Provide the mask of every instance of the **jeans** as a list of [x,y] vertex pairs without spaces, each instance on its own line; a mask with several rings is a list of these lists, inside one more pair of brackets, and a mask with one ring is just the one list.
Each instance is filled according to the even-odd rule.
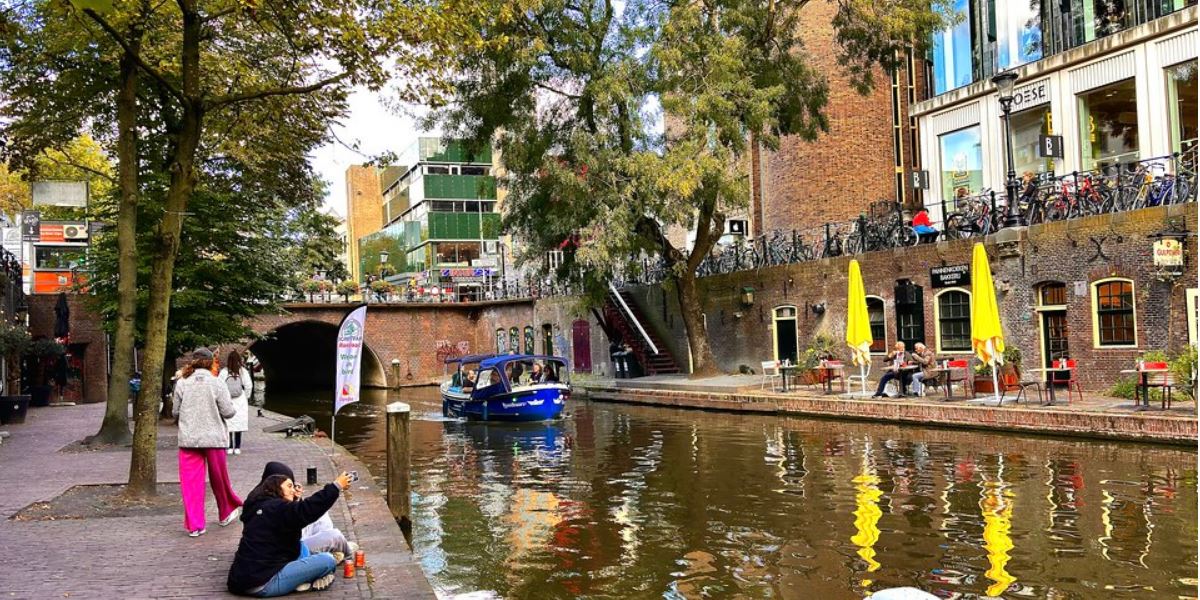
[[883,396],[888,383],[894,379],[898,380],[898,395],[903,397],[906,379],[903,375],[889,370],[884,373],[880,380],[874,396]]
[[185,529],[190,532],[205,529],[205,497],[204,486],[206,469],[217,504],[219,518],[224,519],[238,507],[242,506],[243,502],[232,489],[228,473],[224,448],[180,448],[178,452],[181,493],[184,506]]
[[252,595],[259,597],[274,597],[283,596],[294,592],[297,586],[304,583],[308,583],[332,573],[337,566],[334,558],[329,552],[310,555],[288,563],[265,584],[262,589]]
[[912,376],[912,382],[910,386],[914,394],[920,394],[923,392],[925,373],[918,371]]
[[242,432],[239,431],[235,432],[229,432],[230,443],[229,446],[230,449],[240,449],[242,440]]

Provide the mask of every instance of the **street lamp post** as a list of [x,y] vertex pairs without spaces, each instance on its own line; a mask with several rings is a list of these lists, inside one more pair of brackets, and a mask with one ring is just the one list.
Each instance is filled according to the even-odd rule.
[[1017,227],[1023,225],[1017,199],[1017,193],[1019,185],[1016,175],[1012,142],[1011,124],[1010,124],[1015,84],[1018,77],[1016,73],[1010,70],[996,74],[991,80],[996,86],[1004,120],[1007,169],[1006,189],[1007,193],[1007,209],[1004,223],[1004,227]]
[[386,250],[381,250],[380,254],[379,275],[379,280],[386,280],[384,270],[388,262],[389,256],[389,252]]

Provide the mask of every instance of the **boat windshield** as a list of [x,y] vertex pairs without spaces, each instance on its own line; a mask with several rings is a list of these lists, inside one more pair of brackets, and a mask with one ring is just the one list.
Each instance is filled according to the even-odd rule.
[[512,361],[505,364],[505,372],[514,387],[525,385],[530,385],[542,383],[556,383],[561,381],[561,370],[563,365],[556,361],[530,358],[526,360]]

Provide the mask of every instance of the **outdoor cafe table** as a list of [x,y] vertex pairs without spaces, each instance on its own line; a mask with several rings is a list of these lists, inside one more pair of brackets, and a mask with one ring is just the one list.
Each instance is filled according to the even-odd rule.
[[1064,380],[1054,378],[1054,374],[1059,373],[1069,373],[1071,368],[1063,367],[1042,367],[1029,369],[1030,372],[1040,372],[1047,375],[1047,386],[1049,399],[1048,403],[1043,403],[1044,406],[1054,406],[1056,401],[1055,392],[1055,384],[1064,382]]
[[910,364],[905,364],[900,367],[900,377],[897,383],[898,387],[898,396],[901,397],[906,396],[905,391],[906,387],[911,385],[913,374],[921,369],[920,365],[909,363]]
[[798,365],[794,364],[780,364],[778,368],[781,377],[782,387],[782,391],[786,394],[789,390],[789,379],[792,373],[798,369]]
[[[1149,390],[1147,376],[1154,373],[1166,373],[1170,370],[1167,368],[1145,368],[1141,369],[1131,369],[1121,370],[1120,373],[1125,374],[1139,374],[1138,391],[1135,400],[1135,410],[1140,411],[1151,410],[1149,398]],[[1144,404],[1141,403],[1144,399]]]
[[[965,374],[967,367],[936,367],[930,371],[936,377],[940,377],[941,373],[946,373],[948,378],[952,377],[952,374],[957,371],[961,371]],[[953,388],[948,380],[944,385],[946,389],[946,399],[953,399]],[[964,377],[964,386],[966,382]]]
[[821,376],[826,395],[833,394],[832,380],[835,373],[839,374],[842,381],[843,391],[845,391],[845,380],[844,376],[845,364],[829,364],[823,363],[814,368]]

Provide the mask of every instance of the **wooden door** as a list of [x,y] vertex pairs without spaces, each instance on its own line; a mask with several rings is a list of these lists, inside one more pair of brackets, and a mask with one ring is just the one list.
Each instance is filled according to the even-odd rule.
[[573,322],[572,327],[573,368],[575,372],[581,372],[588,373],[592,372],[590,341],[590,328],[588,322],[582,318]]

